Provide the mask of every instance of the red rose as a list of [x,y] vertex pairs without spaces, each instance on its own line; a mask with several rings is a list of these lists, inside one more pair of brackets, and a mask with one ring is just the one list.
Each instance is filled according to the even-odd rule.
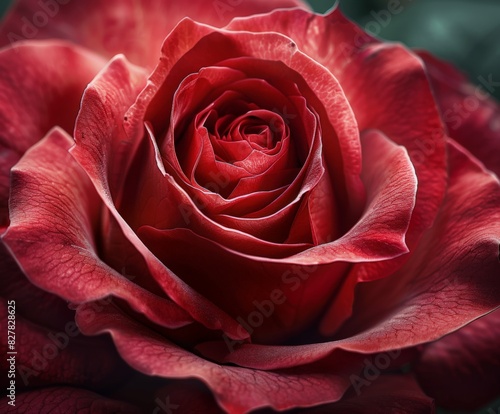
[[[168,381],[194,378],[207,386],[222,410],[236,414],[266,407],[276,410],[318,406],[318,412],[372,412],[374,402],[383,413],[403,407],[406,412],[433,412],[433,399],[448,407],[477,406],[498,395],[498,311],[476,321],[499,307],[500,184],[498,178],[499,130],[486,129],[498,114],[498,105],[481,94],[471,119],[454,129],[445,111],[464,93],[463,79],[453,72],[453,83],[441,81],[454,70],[424,54],[420,57],[400,45],[379,42],[345,19],[337,8],[324,17],[299,8],[256,14],[298,2],[213,2],[213,8],[195,0],[182,6],[146,0],[139,2],[74,3],[19,1],[3,25],[2,37],[14,41],[26,34],[31,23],[21,18],[41,6],[51,22],[35,28],[34,38],[64,38],[82,46],[56,40],[20,42],[0,52],[2,144],[3,259],[9,266],[1,297],[17,302],[18,404],[69,404],[76,398],[102,411],[206,412],[219,410],[201,383]],[[461,385],[482,385],[465,401]],[[22,383],[39,389],[22,393]],[[468,366],[468,375],[461,375],[456,367]],[[252,15],[235,19],[222,28],[234,15]],[[471,358],[469,349],[484,351]],[[144,383],[149,390],[136,391]]]

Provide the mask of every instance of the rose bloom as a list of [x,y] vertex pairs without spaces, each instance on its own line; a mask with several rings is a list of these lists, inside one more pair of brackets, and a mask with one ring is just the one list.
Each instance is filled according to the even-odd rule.
[[2,358],[3,380],[14,378],[14,393],[4,387],[1,412],[184,413],[217,413],[276,412],[295,408],[314,413],[431,413],[436,406],[472,411],[499,396],[500,384],[500,182],[500,111],[485,89],[473,86],[452,67],[427,54],[373,38],[334,9],[325,15],[315,14],[298,0],[222,0],[213,2],[161,0],[17,0],[7,14],[0,29],[0,83],[2,319],[2,352],[17,351],[14,364]]

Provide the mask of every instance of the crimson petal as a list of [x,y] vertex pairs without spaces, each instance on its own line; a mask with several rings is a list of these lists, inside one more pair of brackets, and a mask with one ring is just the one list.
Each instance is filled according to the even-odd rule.
[[65,0],[50,1],[28,0],[15,0],[13,5],[0,29],[0,46],[15,43],[23,39],[32,39],[61,38],[81,45],[109,58],[119,53],[124,53],[133,63],[149,67],[155,66],[162,41],[181,19],[188,16],[195,20],[217,26],[227,24],[233,17],[249,15],[271,11],[277,8],[302,7],[307,8],[306,4],[300,0],[271,0],[235,1],[217,0],[208,4],[203,0],[196,0],[180,3],[176,0],[159,1],[155,0],[108,0],[104,2],[97,0],[88,0],[84,2]]
[[102,205],[99,201],[98,196],[84,172],[67,151],[75,143],[66,133],[56,128],[48,134],[46,138],[30,149],[12,171],[11,224],[2,238],[27,276],[35,285],[75,303],[101,299],[111,295],[125,299],[137,311],[145,314],[154,321],[164,326],[175,327],[183,326],[191,321],[188,315],[169,300],[161,298],[146,291],[102,262],[97,255],[92,231],[97,222],[97,216]]
[[100,395],[84,389],[75,388],[64,386],[60,386],[30,391],[17,395],[15,408],[7,405],[8,399],[3,398],[0,402],[4,408],[4,413],[26,413],[31,412],[61,414],[83,412],[88,412],[94,414],[107,414],[111,413],[130,414],[142,414],[144,411],[128,403],[107,398]]
[[60,41],[44,41],[42,42],[24,42],[0,51],[0,95],[2,99],[0,109],[0,124],[2,128],[0,135],[0,227],[7,224],[8,220],[9,173],[12,166],[18,161],[25,151],[43,137],[56,124],[72,134],[82,94],[87,84],[105,63],[100,57],[73,45]]
[[416,369],[419,381],[426,392],[435,398],[439,405],[450,409],[461,410],[465,409],[472,410],[477,409],[499,396],[500,384],[500,352],[498,341],[500,334],[500,310],[496,310],[459,330],[427,346],[424,350]]
[[175,345],[153,332],[123,316],[116,308],[109,306],[106,312],[101,312],[90,324],[76,318],[86,334],[95,334],[107,332],[111,335],[122,357],[135,369],[146,374],[170,378],[197,378],[209,386],[220,406],[228,412],[241,414],[258,408],[267,407],[282,410],[299,406],[307,407],[339,400],[350,384],[348,378],[349,368],[342,364],[333,367],[324,373],[317,369],[310,372],[298,370],[266,371],[219,365],[203,359]]

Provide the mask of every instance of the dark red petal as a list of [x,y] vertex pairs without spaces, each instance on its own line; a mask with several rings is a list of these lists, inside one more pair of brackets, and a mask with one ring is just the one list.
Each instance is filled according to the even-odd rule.
[[477,320],[457,331],[431,344],[426,347],[416,368],[417,375],[422,388],[430,395],[436,399],[438,405],[451,409],[460,410],[472,410],[477,409],[500,396],[500,349],[499,345],[500,331],[500,309]]
[[472,153],[500,178],[500,106],[490,95],[498,86],[498,79],[490,75],[486,77],[480,76],[477,80],[480,84],[474,87],[467,79],[452,66],[440,60],[426,52],[418,52],[419,56],[424,60],[431,83],[444,120],[447,126],[449,136],[458,142]]
[[[117,210],[115,204],[117,200],[119,205],[123,195],[123,180],[144,137],[143,124],[135,134],[126,135],[124,129],[116,126],[123,125],[124,113],[132,103],[145,81],[143,72],[126,61],[121,55],[110,62],[88,87],[84,95],[75,130],[76,145],[72,150],[72,154],[89,177],[104,203],[111,213],[125,236],[145,260],[151,274],[169,297],[181,307],[174,306],[176,316],[165,313],[165,317],[175,320],[184,310],[194,318],[212,329],[223,329],[232,337],[241,339],[237,331],[238,323],[188,286],[160,262],[142,242]],[[141,167],[139,171],[144,171],[149,176],[149,170],[159,171],[155,161],[148,157],[141,160]],[[147,184],[156,188],[163,180],[153,180]],[[135,123],[142,121],[135,119]],[[158,207],[156,204],[154,214]]]
[[[210,240],[202,237],[187,229],[158,230],[145,225],[136,232],[157,257],[199,293],[208,298],[238,320],[241,332],[249,331],[253,341],[268,343],[275,342],[307,329],[328,303],[339,284],[348,265],[344,263],[335,263],[319,268],[315,266],[293,266],[286,263],[263,263],[253,258],[243,257]],[[192,260],[194,250],[197,260]],[[246,325],[241,320],[247,321]]]
[[16,300],[16,314],[31,322],[45,327],[50,329],[63,330],[66,323],[73,318],[74,313],[68,307],[67,302],[56,296],[36,287],[26,277],[2,241],[0,241],[0,260],[2,272],[1,273],[0,296],[7,300]]
[[[129,373],[128,367],[124,364],[110,340],[102,337],[90,338],[83,335],[74,322],[74,312],[57,328],[48,328],[26,319],[22,315],[22,303],[17,295],[9,295],[8,301],[15,301],[15,305],[12,309],[7,307],[7,300],[1,299],[0,308],[0,321],[5,327],[5,338],[1,342],[0,348],[5,357],[0,363],[0,367],[6,374],[10,367],[6,359],[13,355],[6,353],[12,349],[7,348],[7,324],[8,310],[15,309],[15,345],[16,387],[17,393],[33,387],[64,383],[70,385],[81,386],[96,390],[104,390],[115,386],[124,380],[122,376]],[[47,319],[55,311],[49,308],[46,313],[47,321],[46,326],[54,322]],[[34,307],[43,310],[35,302]],[[94,314],[98,311],[94,308]]]
[[5,413],[47,413],[56,414],[79,413],[106,414],[112,413],[129,414],[142,414],[144,411],[125,402],[109,399],[97,394],[84,389],[63,386],[57,387],[45,388],[26,392],[16,395],[15,408],[7,404],[8,398],[3,398],[0,402]]
[[[7,301],[15,301],[15,319],[17,380],[16,385],[17,394],[29,387],[65,382],[67,384],[79,385],[94,389],[106,389],[122,381],[121,376],[127,372],[126,367],[119,357],[111,342],[102,338],[92,338],[84,337],[74,323],[74,312],[69,309],[67,302],[54,295],[40,289],[28,281],[2,242],[0,246],[0,260],[2,272],[2,282],[0,286],[2,324],[7,328]],[[0,343],[0,348],[5,356],[7,351],[7,336]],[[0,362],[1,370],[7,373],[7,363],[5,359]]]
[[352,414],[431,414],[435,412],[433,400],[424,394],[413,377],[409,375],[405,376],[399,375],[383,375],[367,385],[366,383],[366,388],[360,387],[360,395],[350,391],[340,402],[315,409],[310,411],[311,414],[343,414],[347,413]]
[[8,218],[7,207],[9,191],[9,170],[17,162],[24,152],[44,136],[56,124],[72,134],[82,94],[87,84],[105,63],[97,56],[76,46],[59,41],[21,42],[13,48],[0,50],[0,124],[2,128],[0,135],[0,227],[7,224]]
[[278,8],[295,7],[299,6],[307,8],[306,3],[299,0],[269,0],[237,1],[216,0],[208,4],[202,0],[194,0],[180,3],[176,0],[157,1],[153,0],[108,0],[104,2],[97,0],[88,0],[83,3],[79,1],[62,1],[16,0],[0,29],[0,46],[12,44],[22,39],[34,39],[59,38],[68,40],[86,47],[108,58],[122,52],[133,62],[139,65],[152,67],[156,64],[163,40],[181,19],[188,16],[195,20],[220,27],[227,23],[234,17],[267,12]]
[[102,312],[90,323],[78,320],[86,334],[94,334],[104,332],[110,333],[122,357],[135,369],[148,375],[172,378],[196,378],[207,384],[214,394],[217,401],[229,413],[245,413],[254,409],[268,406],[280,410],[301,406],[306,407],[339,400],[350,384],[346,364],[339,364],[324,373],[319,370],[311,372],[297,370],[285,370],[277,372],[247,369],[238,367],[218,365],[203,359],[171,343],[162,337],[133,322],[118,312],[116,308],[108,307],[106,312]]
[[196,413],[211,414],[226,414],[218,405],[209,389],[197,380],[172,380],[169,384],[158,391],[156,401],[159,407],[170,407],[175,414],[192,414]]
[[12,171],[11,224],[2,239],[12,252],[20,267],[34,284],[69,301],[80,303],[113,295],[124,299],[137,311],[145,314],[156,323],[174,327],[183,326],[191,321],[188,315],[169,300],[161,298],[146,291],[102,262],[97,255],[93,233],[93,229],[97,222],[99,211],[102,206],[92,185],[81,168],[67,151],[74,143],[71,138],[60,129],[54,129],[39,143],[30,149]]

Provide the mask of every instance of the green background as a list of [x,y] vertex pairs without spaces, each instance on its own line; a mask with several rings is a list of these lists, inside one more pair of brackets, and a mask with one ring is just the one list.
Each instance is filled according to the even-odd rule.
[[[411,47],[425,49],[444,59],[454,63],[458,68],[467,73],[472,82],[477,83],[480,76],[487,79],[490,75],[496,83],[500,81],[500,0],[339,0],[340,6],[347,15],[369,31],[384,39],[402,42]],[[325,12],[337,2],[333,0],[309,0],[315,11]],[[500,405],[500,400],[477,412],[483,414],[498,414]],[[387,15],[389,1],[396,2],[399,13]],[[8,7],[10,0],[0,0],[0,17]],[[496,88],[494,95],[500,99],[500,88]],[[442,414],[450,414],[444,411],[438,412]],[[386,16],[383,21],[380,16]]]

